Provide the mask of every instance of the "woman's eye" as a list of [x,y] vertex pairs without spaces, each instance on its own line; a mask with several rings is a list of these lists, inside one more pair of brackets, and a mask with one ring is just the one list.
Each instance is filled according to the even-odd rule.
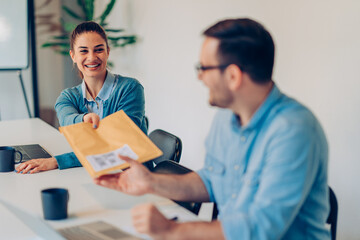
[[87,53],[88,51],[86,50],[82,50],[79,52],[83,53]]
[[99,49],[94,50],[97,52],[101,52],[105,49],[101,48]]

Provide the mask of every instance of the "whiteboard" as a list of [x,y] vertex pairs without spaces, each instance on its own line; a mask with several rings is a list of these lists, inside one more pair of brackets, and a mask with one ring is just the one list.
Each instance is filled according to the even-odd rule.
[[0,70],[9,69],[24,69],[28,67],[29,40],[28,27],[28,0],[1,0],[0,9]]

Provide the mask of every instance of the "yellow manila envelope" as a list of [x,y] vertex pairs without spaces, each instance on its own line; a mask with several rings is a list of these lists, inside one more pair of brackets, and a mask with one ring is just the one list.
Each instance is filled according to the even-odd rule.
[[123,110],[121,110],[108,116],[101,120],[97,129],[93,128],[91,123],[79,123],[59,128],[60,132],[64,135],[72,148],[75,154],[81,163],[93,178],[109,173],[130,167],[126,162],[118,158],[118,154],[125,155],[142,163],[158,157],[162,155],[162,151],[158,148],[126,114]]

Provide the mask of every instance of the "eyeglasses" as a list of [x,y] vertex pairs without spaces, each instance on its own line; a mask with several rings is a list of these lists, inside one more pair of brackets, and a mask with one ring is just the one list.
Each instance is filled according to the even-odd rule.
[[202,63],[197,63],[199,64],[196,64],[195,68],[198,74],[200,74],[204,72],[205,71],[214,69],[218,69],[223,70],[227,68],[230,64],[223,65],[213,66],[204,66],[200,64]]

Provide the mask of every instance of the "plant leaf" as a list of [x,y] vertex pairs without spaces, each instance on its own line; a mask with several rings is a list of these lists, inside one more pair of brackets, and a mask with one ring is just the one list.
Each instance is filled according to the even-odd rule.
[[116,48],[117,47],[125,47],[126,45],[130,45],[135,43],[136,42],[136,38],[131,38],[127,39],[123,39],[122,43],[120,43],[117,41],[115,41],[111,42],[112,47]]
[[69,33],[73,31],[73,29],[75,29],[77,25],[77,24],[69,22],[68,22],[64,24],[64,28],[65,32]]
[[69,51],[63,50],[55,50],[55,52],[61,54],[65,56],[68,56],[69,55]]
[[94,10],[94,0],[84,0],[84,5],[85,3],[84,7],[85,9],[86,21],[90,21],[93,20]]
[[125,30],[123,29],[115,29],[105,28],[105,31],[108,32],[114,32],[115,33],[122,32]]
[[76,13],[67,7],[66,6],[62,6],[62,8],[67,14],[76,19],[83,20],[81,21],[85,20]]
[[108,61],[107,63],[107,67],[111,69],[115,66],[114,65],[112,61]]
[[44,48],[47,47],[61,47],[59,46],[65,47],[69,46],[69,43],[65,42],[47,42],[41,45],[43,46],[40,46]]
[[136,36],[134,35],[130,35],[132,36],[126,36],[112,37],[108,36],[108,40],[115,41],[117,41],[123,39],[125,40],[136,39]]
[[111,0],[109,4],[107,6],[103,13],[101,14],[100,19],[100,25],[104,26],[103,25],[105,21],[105,20],[112,10],[114,6],[114,5],[116,2],[116,0]]
[[54,36],[53,39],[60,40],[68,40],[69,38],[70,37],[66,34],[67,35]]
[[84,0],[77,0],[77,4],[81,7],[83,14],[83,16],[85,16],[84,20],[85,18],[86,20],[86,9],[85,5],[86,7]]

